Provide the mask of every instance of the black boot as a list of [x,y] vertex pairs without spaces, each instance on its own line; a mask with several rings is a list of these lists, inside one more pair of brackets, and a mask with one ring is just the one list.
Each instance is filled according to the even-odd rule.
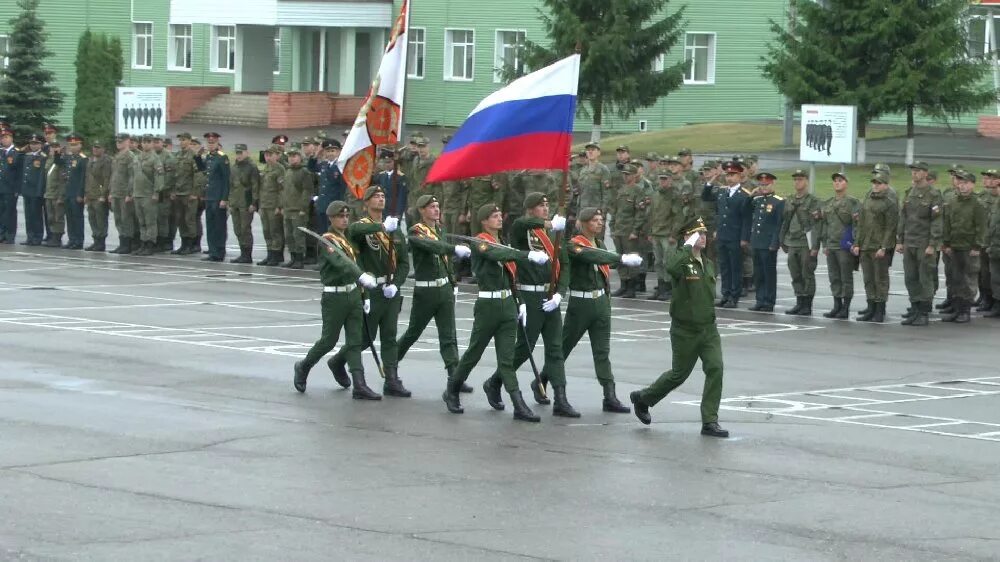
[[633,405],[633,410],[637,418],[644,424],[649,425],[651,422],[651,416],[649,412],[649,407],[641,400],[641,391],[632,391],[629,396],[630,400]]
[[[958,317],[962,314],[962,300],[955,298],[957,299],[951,299],[950,307],[940,309],[941,317],[941,322],[957,322]],[[949,310],[951,312],[945,312]]]
[[912,317],[902,322],[903,325],[920,326],[927,326],[929,323],[929,314],[932,307],[931,302],[914,302],[915,313]]
[[384,369],[385,379],[383,386],[383,395],[404,398],[409,398],[412,394],[409,390],[404,387],[402,381],[399,379],[397,367],[390,367],[386,366]]
[[938,308],[938,312],[941,314],[949,315],[953,314],[957,312],[957,299],[950,299],[948,302],[948,306],[944,307]]
[[101,237],[102,238],[94,238],[92,244],[85,249],[85,251],[98,252],[102,252],[106,251],[105,238]]
[[462,383],[455,381],[449,379],[444,392],[442,398],[445,403],[447,408],[450,413],[459,414],[465,413],[461,405],[459,391]]
[[296,254],[292,254],[292,259],[290,265],[285,265],[291,269],[304,269],[304,264],[303,255],[298,253],[294,253]]
[[873,302],[875,309],[870,321],[876,323],[883,323],[885,320],[885,314],[886,302]]
[[838,319],[848,319],[850,311],[850,304],[852,299],[851,297],[847,297],[842,299],[842,304],[841,308],[836,317]]
[[834,297],[834,308],[830,311],[822,315],[826,318],[837,318],[843,305],[842,304],[842,299],[838,297]]
[[62,234],[52,233],[50,238],[44,245],[47,247],[61,248],[62,244]]
[[935,306],[934,308],[939,311],[947,309],[952,308],[953,300],[951,296],[947,296],[945,300]]
[[647,300],[654,301],[660,300],[659,299],[663,289],[664,284],[662,280],[658,280],[656,287],[651,295],[647,297]]
[[127,237],[119,237],[119,245],[108,253],[115,254],[121,254],[125,252],[123,251],[127,245]]
[[796,296],[796,305],[789,309],[784,312],[787,315],[798,315],[803,306],[804,297],[800,296]]
[[633,299],[636,298],[636,288],[638,285],[638,279],[631,279],[622,283],[625,287],[625,293],[620,296],[623,298],[629,298]]
[[303,265],[314,265],[318,263],[318,261],[315,248],[307,248],[305,255],[301,258]]
[[303,360],[295,363],[294,366],[294,373],[293,384],[296,390],[301,393],[305,393],[307,382],[307,378],[309,373],[310,367],[306,366],[305,361]]
[[542,386],[539,386],[538,380],[531,380],[530,387],[533,393],[535,402],[540,405],[548,405],[552,402],[543,391],[544,387],[548,382],[543,375],[542,378]]
[[630,284],[630,280],[621,279],[619,288],[615,291],[611,293],[611,297],[623,297],[629,290]]
[[334,355],[327,362],[329,368],[332,373],[335,380],[342,388],[349,388],[351,385],[351,381],[346,370],[346,359],[339,355]]
[[607,382],[603,383],[604,397],[602,406],[604,412],[619,413],[630,413],[630,408],[622,404],[617,397],[615,393],[615,382]]
[[915,302],[911,301],[910,305],[907,309],[902,316],[903,319],[908,319],[915,315],[917,311],[917,306]]
[[256,265],[261,266],[266,266],[270,265],[274,252],[268,249],[266,257],[262,260],[256,263]]
[[973,304],[977,311],[981,311],[980,309],[984,304],[984,302],[986,298],[983,294],[984,293],[980,292],[977,297],[976,301]]
[[190,239],[186,237],[181,237],[181,245],[176,249],[170,252],[173,255],[187,255],[190,244]]
[[646,281],[647,273],[642,273],[637,276],[635,284],[635,288],[636,292],[640,292],[644,293],[647,292],[647,288]]
[[520,391],[513,391],[509,393],[514,410],[513,419],[530,422],[540,422],[540,417],[531,410],[525,402]]
[[1000,317],[1000,300],[994,300],[992,308],[987,312],[984,315],[985,318],[996,318]]
[[132,254],[138,256],[148,256],[153,254],[151,247],[151,243],[147,241],[142,241],[141,245],[137,251]]
[[858,312],[858,317],[874,314],[874,310],[873,301],[869,299],[866,299],[866,308]]
[[807,296],[803,298],[803,306],[799,311],[798,315],[803,316],[811,316],[813,312],[812,308],[814,296]]
[[159,241],[158,251],[161,252],[168,253],[173,251],[173,240],[168,237],[162,237],[158,239]]
[[580,413],[574,409],[567,399],[565,386],[557,386],[553,385],[554,403],[552,412],[553,416],[576,418],[582,417]]
[[702,435],[722,438],[729,438],[729,432],[721,427],[717,422],[704,423],[701,432]]
[[236,258],[230,260],[230,263],[241,264],[252,264],[252,248],[242,247],[240,249],[240,255]]
[[970,312],[972,303],[963,299],[955,299],[958,301],[956,305],[958,312],[954,321],[955,323],[960,324],[969,323],[971,320]]
[[283,249],[274,251],[269,263],[266,265],[271,266],[280,266],[283,259],[284,251]]
[[976,306],[975,310],[979,312],[986,312],[991,310],[994,304],[994,300],[992,297],[980,295],[980,302]]
[[857,321],[867,322],[872,320],[876,312],[877,307],[877,303],[869,299],[867,302],[867,308],[861,311],[856,318]]
[[366,383],[365,377],[363,372],[352,372],[351,375],[353,382],[352,398],[358,400],[362,400],[377,401],[382,399],[382,396],[378,394],[368,387]]
[[657,300],[664,302],[670,301],[672,298],[672,288],[671,284],[667,281],[663,281],[663,286],[661,290],[660,298]]
[[501,392],[502,388],[502,380],[498,374],[494,374],[483,383],[483,389],[489,404],[492,408],[498,411],[503,411],[505,406],[502,400],[502,396]]

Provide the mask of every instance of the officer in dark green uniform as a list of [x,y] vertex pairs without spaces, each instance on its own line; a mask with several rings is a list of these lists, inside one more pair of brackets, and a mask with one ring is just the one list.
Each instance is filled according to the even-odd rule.
[[[353,381],[353,399],[380,400],[381,396],[373,392],[366,384],[361,354],[364,341],[363,316],[367,311],[363,309],[368,306],[364,291],[374,289],[377,284],[374,277],[362,271],[357,264],[357,251],[348,239],[346,233],[349,221],[350,210],[345,202],[335,201],[329,205],[327,212],[330,222],[330,230],[322,236],[338,248],[322,248],[320,252],[323,260],[320,270],[320,279],[323,285],[321,304],[323,325],[321,337],[312,347],[304,359],[294,364],[294,387],[300,392],[305,392],[307,379],[310,370],[322,357],[336,346],[342,329],[345,333],[344,349],[340,351],[345,355]],[[337,382],[345,388],[351,384],[339,379],[338,373],[334,372]]]
[[195,162],[199,170],[205,172],[207,178],[207,182],[204,199],[206,208],[205,212],[206,222],[205,231],[209,249],[209,256],[202,261],[224,262],[226,250],[227,230],[227,210],[230,187],[230,169],[229,158],[221,149],[219,145],[220,134],[213,132],[209,132],[204,135],[208,143],[208,153],[203,156],[195,156]]
[[84,212],[86,173],[88,158],[82,151],[83,136],[71,131],[67,136],[68,153],[65,157],[68,170],[65,192],[66,226],[68,240],[63,249],[83,250],[84,246]]
[[[563,249],[559,287],[559,293],[569,293],[569,303],[564,321],[563,340],[563,353],[567,359],[585,333],[590,337],[595,373],[604,391],[603,408],[604,412],[627,413],[631,410],[619,401],[615,393],[615,383],[610,361],[611,306],[608,292],[611,266],[621,264],[628,267],[639,267],[643,260],[636,254],[625,254],[620,256],[604,248],[603,242],[597,238],[604,230],[604,215],[600,209],[589,207],[581,210],[578,220],[578,235],[569,240]],[[543,381],[551,378],[546,371],[542,375]]]
[[[466,245],[454,245],[443,240],[444,231],[440,226],[440,203],[434,195],[424,194],[417,199],[415,210],[419,213],[420,221],[410,226],[408,240],[412,255],[412,262],[415,275],[413,304],[407,330],[398,342],[398,360],[402,360],[410,348],[419,338],[429,323],[433,318],[437,328],[440,352],[450,378],[458,362],[457,337],[455,323],[455,300],[458,290],[455,284],[451,256],[466,258],[471,256],[471,250]],[[463,385],[462,392],[472,392],[471,386]]]
[[860,259],[868,305],[868,308],[857,316],[858,321],[884,322],[886,305],[890,284],[889,272],[898,220],[898,209],[896,199],[888,195],[888,174],[876,173],[872,177],[872,188],[862,205],[855,233],[855,241],[851,252]]
[[[479,291],[474,310],[474,322],[468,347],[449,378],[443,399],[450,413],[463,413],[459,395],[462,386],[481,357],[490,341],[494,342],[499,374],[514,406],[514,419],[536,423],[541,420],[525,403],[519,388],[513,363],[518,323],[525,324],[527,317],[526,304],[516,302],[512,290],[517,274],[517,263],[546,264],[549,258],[547,253],[539,251],[524,251],[496,246],[503,223],[503,213],[498,205],[486,205],[477,210],[477,219],[483,230],[477,237],[483,241],[473,247],[472,268],[478,282]],[[503,410],[499,388],[487,382],[484,386],[488,400],[494,409]]]
[[707,240],[707,230],[699,218],[684,233],[688,237],[682,249],[671,257],[668,266],[674,289],[670,308],[671,322],[670,331],[672,354],[672,367],[647,388],[629,393],[636,415],[643,424],[651,424],[649,409],[686,381],[700,358],[706,377],[701,403],[702,435],[727,438],[730,433],[718,425],[718,415],[723,383],[723,356],[713,303],[715,298],[716,276],[712,261],[701,257]]
[[[402,296],[398,290],[406,281],[409,271],[409,260],[405,238],[398,229],[399,221],[397,217],[382,218],[386,204],[385,193],[381,187],[376,185],[368,188],[364,194],[365,216],[348,227],[347,234],[350,241],[359,249],[358,264],[367,273],[374,277],[378,287],[371,291],[369,297],[371,304],[367,322],[369,334],[365,341],[362,351],[370,346],[377,334],[380,334],[380,351],[385,377],[383,391],[387,396],[410,397],[411,393],[403,385],[398,376],[397,325],[402,303]],[[332,371],[340,372],[338,380],[347,380],[345,366],[347,358],[343,349],[328,361]]]
[[777,177],[767,172],[756,174],[755,179],[758,183],[756,194],[751,201],[752,209],[752,218],[750,240],[750,245],[753,257],[753,267],[756,303],[748,309],[752,311],[773,312],[776,300],[777,280],[777,255],[784,210],[784,199],[774,193],[773,184]]
[[942,244],[942,253],[951,256],[952,277],[954,284],[954,312],[942,317],[942,322],[967,323],[970,321],[970,311],[977,288],[981,253],[986,243],[987,221],[988,217],[986,209],[974,192],[976,177],[973,173],[959,169],[955,174],[957,182],[954,196],[944,204]]
[[[539,336],[543,338],[545,362],[543,370],[552,380],[555,402],[552,415],[566,417],[580,417],[579,413],[568,403],[565,390],[566,381],[562,348],[563,327],[560,306],[563,296],[556,291],[561,270],[556,247],[551,238],[551,232],[564,231],[566,224],[565,218],[557,215],[549,220],[549,199],[544,193],[532,192],[525,197],[525,214],[514,221],[511,230],[511,245],[519,250],[545,252],[549,257],[548,264],[527,263],[517,267],[517,290],[520,301],[527,306],[527,319],[524,331],[518,330],[516,347],[513,359],[513,367],[516,372],[527,360],[531,349],[535,348]],[[499,391],[502,382],[499,370],[483,384],[488,396],[493,396],[499,409],[503,409]],[[536,402],[543,405],[551,403],[549,399],[542,394],[537,382],[533,380],[531,386]]]

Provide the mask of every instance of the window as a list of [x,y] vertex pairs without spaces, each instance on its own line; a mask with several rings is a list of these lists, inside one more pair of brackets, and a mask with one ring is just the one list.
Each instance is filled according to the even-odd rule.
[[235,26],[213,26],[212,31],[212,71],[221,72],[235,72],[235,42],[236,30]]
[[152,57],[153,27],[152,23],[133,23],[133,68],[142,69],[148,69],[152,68]]
[[715,33],[685,33],[685,59],[689,65],[685,73],[684,84],[713,84],[715,77]]
[[425,36],[425,29],[421,28],[410,28],[408,35],[407,66],[407,76],[411,78],[418,78],[422,79],[424,76],[425,54],[426,45]]
[[474,40],[474,30],[445,30],[445,57],[444,80],[469,81],[473,80],[474,54],[475,45]]
[[652,72],[664,72],[664,53],[656,56],[651,66]]
[[971,57],[991,57],[993,52],[997,50],[997,46],[1000,41],[1000,17],[994,17],[994,36],[992,42],[988,36],[987,21],[986,16],[973,16],[968,22],[968,55]]
[[281,44],[280,29],[275,28],[274,41],[273,66],[273,74],[277,76],[280,72],[280,65],[281,57],[280,59]]
[[190,24],[186,25],[177,25],[169,24],[168,57],[168,69],[173,70],[191,70],[192,66],[192,27]]
[[525,42],[526,31],[496,30],[495,63],[494,82],[500,83],[502,80],[501,70],[507,68],[513,69],[517,75],[523,74],[525,69],[521,50]]
[[9,58],[10,46],[10,38],[6,35],[0,35],[0,71],[5,70],[9,67],[10,62]]

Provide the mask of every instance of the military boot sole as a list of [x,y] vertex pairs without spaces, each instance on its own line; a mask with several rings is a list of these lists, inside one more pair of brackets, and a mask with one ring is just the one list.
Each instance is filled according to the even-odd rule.
[[631,408],[630,408],[619,403],[611,403],[607,401],[602,401],[602,411],[610,413],[619,413],[624,414],[631,413]]
[[398,388],[383,386],[383,395],[388,396],[400,398],[409,398],[413,395],[410,391],[402,387]]
[[378,401],[382,400],[382,396],[369,389],[360,389],[355,388],[352,392],[352,398],[356,400],[373,401]]
[[513,419],[519,421],[531,422],[532,423],[537,423],[541,421],[541,419],[538,415],[533,413],[529,414],[528,413],[520,412],[515,411],[513,415]]

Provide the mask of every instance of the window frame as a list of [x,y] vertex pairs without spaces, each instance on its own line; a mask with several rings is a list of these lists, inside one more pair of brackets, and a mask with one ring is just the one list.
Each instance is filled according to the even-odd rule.
[[[211,58],[210,71],[214,73],[235,74],[235,67],[236,35],[237,31],[235,25],[211,25],[211,41],[210,54]],[[226,42],[231,46],[229,51],[232,55],[227,62],[232,62],[232,68],[222,68],[218,66],[219,56],[219,45],[220,39],[219,30],[224,28],[233,30],[231,36],[226,37]]]
[[[714,85],[716,81],[717,53],[717,33],[705,31],[685,31],[684,56],[684,61],[688,60],[688,53],[689,49],[695,52],[700,49],[706,49],[708,52],[707,62],[708,68],[706,72],[706,80],[702,81],[694,78],[696,74],[694,63],[697,61],[693,54],[691,59],[692,63],[685,71],[683,85],[693,85],[697,86]],[[710,40],[708,47],[696,46],[688,46],[687,42],[688,36],[708,36]],[[691,73],[692,79],[687,78],[689,70]]]
[[[168,51],[167,70],[171,71],[190,72],[193,70],[193,59],[194,34],[193,24],[171,24],[168,24]],[[178,66],[174,65],[176,58],[176,40],[179,38],[187,38],[187,60],[188,66]],[[178,35],[173,32],[176,27],[186,27],[188,28],[188,35]]]
[[[494,37],[495,41],[494,48],[494,73],[493,83],[503,83],[500,71],[503,67],[502,50],[505,45],[501,43],[501,34],[508,33],[520,34],[522,41],[526,41],[527,33],[526,29],[511,29],[497,28],[494,32]],[[526,64],[521,60],[522,69],[526,69]],[[515,51],[515,57],[518,58],[517,54]],[[518,61],[515,60],[515,67]],[[518,44],[514,44],[515,49]]]
[[0,72],[4,71],[9,68],[10,60],[10,37],[9,33],[0,34],[0,45],[4,45],[3,55],[0,59]]
[[[444,70],[443,77],[444,81],[459,82],[474,82],[475,78],[476,46],[476,38],[475,29],[465,28],[444,28],[444,49],[445,53],[444,62]],[[472,55],[469,67],[469,77],[456,77],[451,73],[454,68],[453,51],[456,44],[451,39],[452,32],[466,32],[471,34],[471,43],[460,43],[471,50]]]
[[[426,76],[427,50],[427,35],[425,27],[411,27],[407,33],[407,39],[408,43],[407,47],[406,76],[409,79],[423,80]],[[414,56],[414,66],[417,66],[416,57],[414,49],[416,45],[419,45],[422,59],[420,62],[420,74],[410,73],[410,56]],[[411,41],[415,36],[412,32],[421,31],[421,42]]]
[[[132,21],[132,39],[131,68],[137,70],[149,70],[153,69],[154,51],[153,47],[155,36],[154,21]],[[149,25],[149,31],[148,35],[142,33],[141,37],[148,38],[148,45],[145,51],[148,56],[147,65],[141,65],[137,64],[138,44],[140,36],[136,27],[140,25]]]
[[272,70],[272,74],[276,76],[280,75],[281,67],[281,27],[275,27],[275,32],[273,41],[274,53],[274,59],[272,62],[273,67]]

